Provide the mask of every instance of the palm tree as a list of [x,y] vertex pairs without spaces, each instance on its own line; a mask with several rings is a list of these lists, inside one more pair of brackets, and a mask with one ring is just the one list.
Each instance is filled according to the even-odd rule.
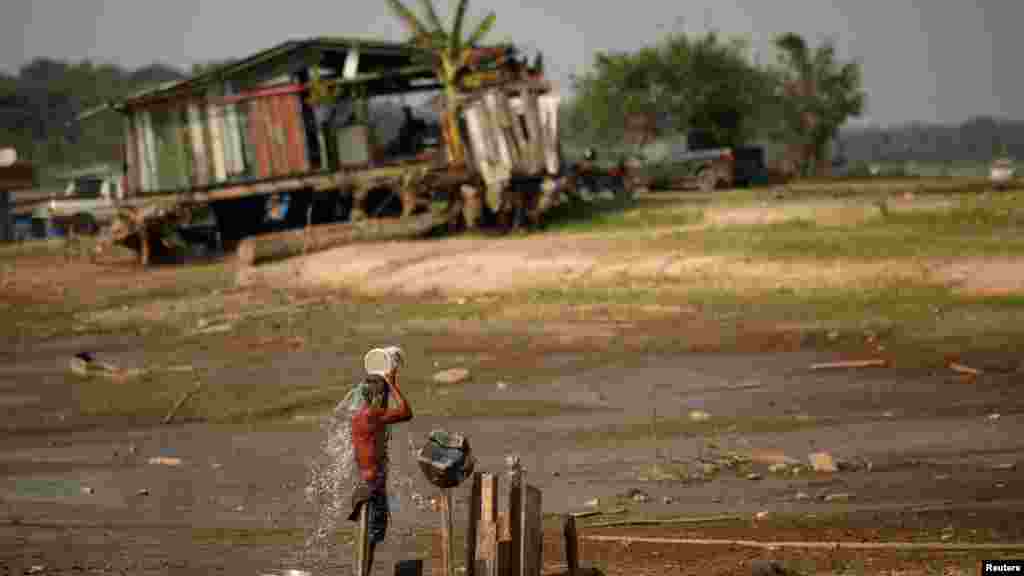
[[776,37],[775,44],[780,52],[786,115],[786,122],[798,138],[805,172],[822,164],[828,142],[836,137],[839,129],[849,117],[859,116],[864,107],[866,97],[861,88],[861,69],[857,62],[839,62],[834,43],[829,41],[813,49],[797,34],[789,33]]
[[387,0],[388,6],[405,25],[412,35],[410,42],[428,53],[437,76],[444,88],[447,103],[444,116],[443,127],[451,163],[457,165],[464,162],[465,152],[458,121],[458,95],[461,89],[461,76],[465,69],[473,50],[494,25],[497,16],[492,12],[485,17],[467,38],[463,39],[463,26],[469,0],[457,0],[450,31],[445,28],[431,0],[419,0],[425,16],[422,20],[400,0]]

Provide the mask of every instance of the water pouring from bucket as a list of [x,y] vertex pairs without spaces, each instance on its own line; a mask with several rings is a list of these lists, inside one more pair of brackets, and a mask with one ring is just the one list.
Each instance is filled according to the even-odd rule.
[[392,425],[411,420],[413,412],[400,387],[399,370],[405,363],[403,350],[396,346],[371,349],[364,357],[365,377],[355,385],[334,411],[327,430],[328,435],[319,464],[315,464],[309,492],[320,510],[316,531],[306,545],[307,554],[314,547],[323,547],[336,528],[338,518],[343,516],[358,523],[359,537],[356,542],[357,575],[369,574],[376,546],[384,540],[395,506],[388,487],[399,488],[390,469],[389,446]]

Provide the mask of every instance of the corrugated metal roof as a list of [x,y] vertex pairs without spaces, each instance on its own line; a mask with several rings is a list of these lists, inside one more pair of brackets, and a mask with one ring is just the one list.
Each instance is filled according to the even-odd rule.
[[290,40],[242,59],[236,60],[183,80],[173,81],[139,91],[124,99],[114,106],[130,104],[156,96],[162,96],[174,92],[187,92],[207,86],[259,65],[271,59],[302,50],[312,49],[343,50],[358,48],[362,53],[371,54],[407,55],[411,58],[421,51],[406,43],[393,42],[354,37],[316,37],[302,40]]

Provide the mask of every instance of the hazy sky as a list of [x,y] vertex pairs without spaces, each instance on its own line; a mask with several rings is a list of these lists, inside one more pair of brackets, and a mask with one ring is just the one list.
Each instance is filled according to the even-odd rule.
[[[543,50],[548,68],[560,82],[590,65],[594,51],[633,49],[672,29],[698,33],[712,27],[725,34],[747,36],[763,61],[774,58],[768,45],[772,36],[792,29],[814,40],[836,37],[841,56],[862,61],[869,101],[865,120],[884,124],[909,121],[962,121],[973,115],[990,114],[1024,119],[1024,74],[1020,74],[1020,27],[1024,22],[1024,0],[710,0],[666,1],[640,0],[597,2],[578,0],[471,1],[470,15],[474,21],[488,8],[499,14],[493,39],[510,39]],[[221,0],[5,0],[0,11],[0,69],[11,73],[32,57],[88,59],[136,67],[159,61],[182,67],[204,60],[243,56],[286,40],[318,35],[362,35],[402,40],[404,32],[380,0],[293,0],[274,2]],[[448,1],[437,1],[443,15],[448,13]]]

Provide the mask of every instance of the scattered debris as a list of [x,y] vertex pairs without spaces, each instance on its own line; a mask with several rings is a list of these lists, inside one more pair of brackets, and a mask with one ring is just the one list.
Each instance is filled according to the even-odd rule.
[[787,464],[783,463],[776,463],[771,465],[768,469],[770,473],[781,473],[786,472],[788,468]]
[[470,373],[468,369],[462,368],[452,368],[435,373],[432,380],[436,383],[452,385],[461,383],[469,379]]
[[44,572],[46,569],[46,565],[33,565],[24,572],[27,574],[36,574]]
[[814,471],[832,473],[839,471],[831,454],[827,452],[817,452],[809,455],[808,459]]
[[823,498],[824,502],[845,502],[850,500],[855,496],[850,493],[835,493],[827,495]]
[[150,491],[147,489],[141,489],[136,492],[136,495],[142,496],[146,496],[150,494]]
[[[198,329],[190,333],[190,336],[206,335],[213,334],[230,332],[234,327],[233,323],[226,322],[224,323],[216,324]],[[203,325],[201,321],[199,325]]]
[[90,495],[94,494],[94,489],[90,487],[82,487],[82,489],[81,490],[83,494]]
[[809,370],[814,371],[834,369],[854,369],[876,367],[888,367],[888,361],[883,359],[874,359],[872,360],[860,360],[842,361],[822,363],[812,364]]
[[663,504],[670,504],[674,503],[674,499],[672,497],[668,496],[664,496],[662,499]]
[[954,362],[950,362],[948,365],[948,368],[956,372],[967,375],[976,377],[982,374],[982,371],[965,365]]
[[749,480],[753,481],[760,480],[763,478],[761,474],[757,473],[750,473],[745,477]]
[[650,498],[648,494],[638,489],[631,489],[627,495],[635,502],[642,503],[649,502]]
[[761,464],[775,465],[779,464],[787,466],[795,465],[800,462],[796,459],[788,456],[780,450],[767,450],[757,449],[749,452],[748,457],[751,462]]
[[947,480],[951,478],[951,475],[947,474],[939,474],[935,476],[934,475],[934,480],[939,481]]
[[708,421],[712,417],[709,413],[699,410],[694,410],[689,413],[689,417],[692,422],[704,422]]
[[717,465],[713,463],[702,463],[701,471],[706,475],[712,475],[718,472],[719,469]]
[[168,366],[165,370],[169,372],[177,372],[181,373],[188,372],[194,372],[195,368],[191,365],[177,365],[173,366]]
[[811,499],[811,496],[805,492],[800,491],[795,494],[794,498],[795,500],[800,501],[806,501]]
[[890,418],[894,417],[894,413],[891,411],[887,411],[883,413],[882,416],[886,418]]
[[1016,466],[1015,463],[1003,463],[997,464],[992,466],[992,469],[998,471],[1007,471],[1014,470]]
[[182,460],[180,458],[172,457],[153,457],[148,460],[148,463],[152,465],[180,466],[182,464]]
[[199,392],[202,386],[202,382],[197,382],[195,386],[189,391],[182,395],[174,405],[170,409],[163,420],[163,424],[170,424],[177,413],[184,404],[193,396]]
[[139,376],[145,373],[145,370],[137,369],[123,369],[112,363],[97,360],[91,352],[81,352],[72,357],[70,364],[71,371],[77,375],[87,377],[94,375],[101,375],[113,378],[127,378]]
[[987,419],[991,421],[993,421],[997,420],[1002,416],[998,413],[993,413],[988,415]]

